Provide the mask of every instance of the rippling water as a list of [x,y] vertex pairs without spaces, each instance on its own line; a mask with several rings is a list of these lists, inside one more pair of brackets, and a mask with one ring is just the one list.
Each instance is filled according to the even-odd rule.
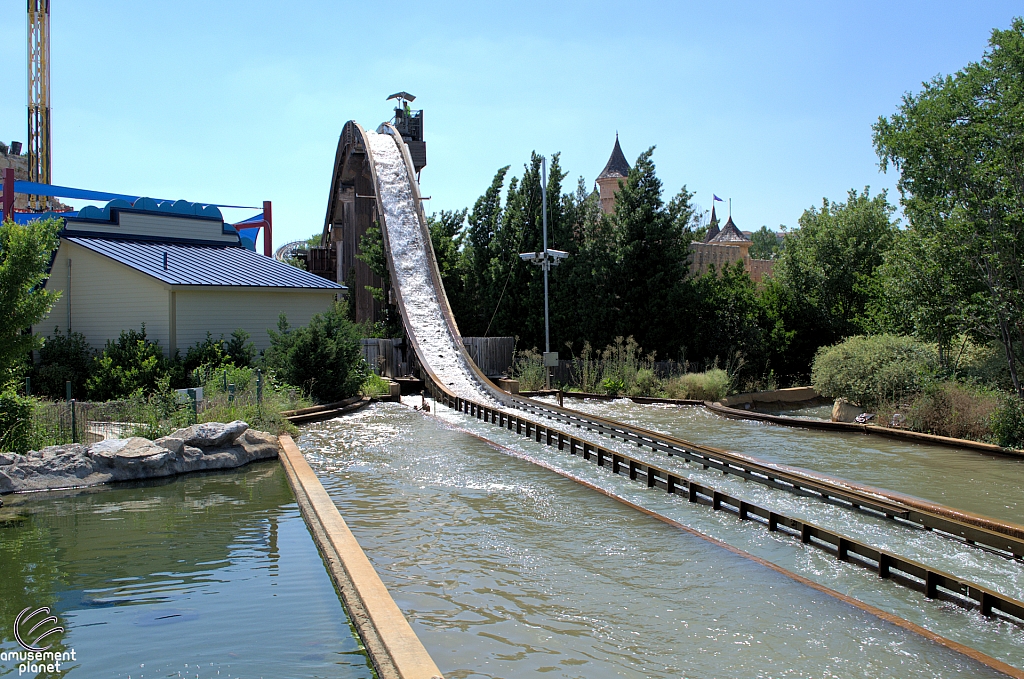
[[[662,493],[650,493],[577,458],[524,440],[441,407],[431,418],[396,404],[380,404],[354,416],[309,427],[299,443],[390,590],[447,677],[513,677],[544,673],[557,677],[977,677],[999,676],[973,661],[711,543],[626,506],[516,455],[555,467],[712,536],[1020,666],[1024,666],[1024,637],[1018,629],[936,603],[782,537]],[[502,452],[457,427],[487,435],[516,453]]]
[[[299,513],[281,467],[276,461],[254,464],[237,471],[182,477],[160,483],[113,486],[67,494],[36,494],[6,497],[0,512],[0,651],[18,650],[10,625],[24,607],[50,606],[66,627],[59,650],[76,650],[69,677],[319,677],[370,678],[373,673],[351,629],[321,559]],[[17,663],[0,661],[0,674],[17,675]]]
[[[607,401],[565,399],[567,407],[674,435],[692,442],[709,445],[782,463],[803,467],[858,482],[927,499],[962,509],[1024,525],[1024,459],[984,454],[975,451],[905,442],[872,435],[825,432],[722,418],[701,407],[636,404],[626,399]],[[819,414],[819,407],[787,414]]]

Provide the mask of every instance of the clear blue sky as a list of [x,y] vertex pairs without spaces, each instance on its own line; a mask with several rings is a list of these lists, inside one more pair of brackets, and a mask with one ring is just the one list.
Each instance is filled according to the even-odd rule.
[[[713,193],[733,200],[733,216],[742,229],[795,224],[802,211],[825,197],[842,200],[849,188],[894,188],[895,176],[880,174],[870,140],[872,122],[894,111],[902,95],[938,73],[950,73],[981,56],[993,27],[1005,28],[1024,8],[1019,2],[596,2],[292,3],[167,1],[90,3],[52,0],[53,181],[57,184],[162,197],[247,205],[274,201],[276,243],[321,230],[338,134],[349,118],[371,128],[392,115],[386,96],[401,89],[414,93],[425,112],[428,164],[422,178],[429,211],[471,206],[499,167],[508,164],[519,174],[532,149],[547,155],[560,150],[572,186],[580,175],[591,184],[606,162],[617,130],[629,161],[650,146],[668,197],[685,183],[707,209]],[[0,89],[0,140],[26,140],[26,4],[11,0],[0,5]]]

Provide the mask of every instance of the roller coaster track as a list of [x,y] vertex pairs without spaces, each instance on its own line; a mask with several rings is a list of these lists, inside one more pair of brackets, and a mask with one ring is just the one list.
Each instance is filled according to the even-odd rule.
[[365,171],[370,173],[396,300],[423,379],[436,403],[445,405],[490,424],[562,450],[644,485],[763,524],[770,531],[781,531],[804,543],[924,593],[927,597],[943,599],[1024,625],[1024,602],[950,574],[872,546],[851,537],[737,498],[706,484],[687,478],[680,468],[664,468],[624,452],[627,446],[646,450],[754,482],[873,515],[912,529],[931,531],[962,543],[1019,561],[1024,555],[1024,527],[871,487],[690,442],[664,434],[504,392],[493,385],[475,365],[465,349],[441,281],[409,152],[396,129],[387,123],[370,133],[353,121],[346,124],[339,143],[331,200],[339,191],[342,164],[354,147],[366,153]]

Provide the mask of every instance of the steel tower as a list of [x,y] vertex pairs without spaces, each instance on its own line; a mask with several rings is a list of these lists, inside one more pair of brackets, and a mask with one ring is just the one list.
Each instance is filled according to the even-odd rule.
[[[50,0],[28,0],[28,151],[29,181],[47,184],[51,184],[50,92]],[[48,198],[29,195],[29,208],[35,210],[43,210],[47,208]]]

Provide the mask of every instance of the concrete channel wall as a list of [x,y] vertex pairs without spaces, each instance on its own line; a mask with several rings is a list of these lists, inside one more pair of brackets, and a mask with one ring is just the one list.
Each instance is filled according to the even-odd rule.
[[442,679],[442,674],[394,601],[324,488],[290,436],[282,434],[280,458],[302,514],[317,544],[352,622],[355,626],[380,679]]

